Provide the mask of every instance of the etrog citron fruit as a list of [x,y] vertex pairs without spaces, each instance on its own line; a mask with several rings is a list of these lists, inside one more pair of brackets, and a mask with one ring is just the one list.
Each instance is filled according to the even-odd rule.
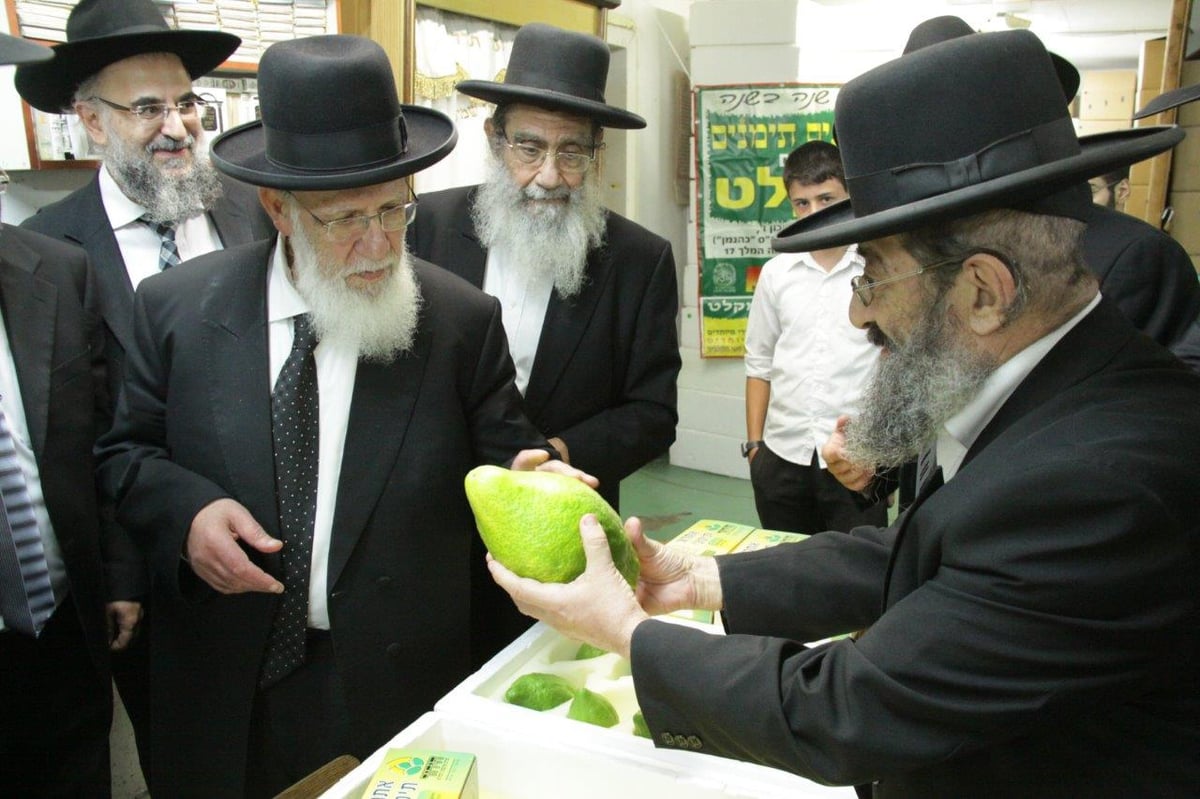
[[633,730],[633,735],[647,738],[652,738],[650,731],[641,711],[639,710],[634,713],[632,718]]
[[593,658],[608,654],[607,650],[602,649],[593,645],[586,643],[582,643],[579,647],[574,657],[574,660],[584,660]]
[[536,672],[522,674],[511,684],[505,693],[504,700],[509,703],[535,710],[542,711],[556,707],[573,698],[576,692],[570,682],[558,675]]
[[616,725],[619,720],[617,712],[611,702],[603,696],[582,687],[575,695],[567,713],[568,718],[608,728]]
[[615,565],[631,587],[636,585],[639,568],[637,557],[623,529],[619,515],[595,490],[575,478],[547,471],[516,471],[494,466],[480,466],[470,470],[465,479],[465,488],[481,537],[493,557],[516,574],[543,582],[571,582],[585,570],[586,562],[579,530],[580,517],[588,513],[594,514],[604,529]]

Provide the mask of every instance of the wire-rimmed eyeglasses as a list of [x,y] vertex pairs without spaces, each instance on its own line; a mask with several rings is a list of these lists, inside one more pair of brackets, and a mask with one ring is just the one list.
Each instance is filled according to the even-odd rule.
[[502,141],[512,152],[517,161],[523,165],[540,168],[552,152],[557,171],[567,174],[582,174],[588,170],[592,162],[596,160],[598,151],[603,148],[603,144],[590,146],[591,154],[580,150],[551,150],[547,146],[533,142],[523,141],[513,142],[504,137]]
[[852,291],[864,307],[869,306],[873,300],[874,292],[877,287],[920,275],[926,272],[940,267],[965,261],[972,254],[967,254],[949,258],[924,265],[914,271],[891,277],[873,281],[861,274],[851,278]]
[[416,216],[419,198],[410,191],[410,201],[386,208],[374,214],[359,215],[328,221],[322,219],[301,203],[291,191],[287,192],[300,207],[322,226],[327,237],[337,243],[345,243],[359,238],[366,234],[372,220],[378,219],[381,229],[385,232],[400,232],[413,222]]
[[178,111],[181,118],[190,119],[199,115],[208,104],[205,100],[198,97],[181,100],[175,104],[163,103],[149,103],[132,106],[126,106],[111,101],[97,95],[93,95],[88,99],[98,101],[113,109],[122,111],[133,115],[143,122],[153,122],[161,120],[167,117],[171,111]]

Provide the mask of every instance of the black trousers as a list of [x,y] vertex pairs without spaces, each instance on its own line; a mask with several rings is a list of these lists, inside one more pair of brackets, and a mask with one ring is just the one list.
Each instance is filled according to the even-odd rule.
[[757,510],[762,528],[809,534],[831,530],[844,532],[861,525],[885,526],[887,522],[886,498],[869,502],[860,494],[844,487],[827,470],[821,469],[815,453],[810,465],[800,465],[781,458],[764,444],[759,446],[750,464],[750,472]]
[[349,747],[350,722],[342,680],[337,672],[332,641],[329,632],[309,630],[306,646],[306,659],[303,666],[256,696],[251,724],[246,784],[246,799],[274,796],[323,765],[343,754],[352,754],[361,758],[370,753],[353,752]]
[[0,631],[0,796],[29,798],[52,797],[111,797],[109,737],[112,717],[112,684],[100,671],[87,650],[74,602],[69,595],[59,606],[37,639],[11,630]]

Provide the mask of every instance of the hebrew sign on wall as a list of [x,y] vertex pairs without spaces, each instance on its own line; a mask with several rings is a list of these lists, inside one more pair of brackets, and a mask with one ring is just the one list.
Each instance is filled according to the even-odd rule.
[[833,109],[838,87],[790,85],[761,86],[697,86],[694,104],[698,185],[698,246],[700,277],[701,354],[705,357],[741,357],[751,297],[762,265],[774,254],[770,246],[772,234],[793,218],[782,176],[784,160],[792,150],[809,140],[833,141]]

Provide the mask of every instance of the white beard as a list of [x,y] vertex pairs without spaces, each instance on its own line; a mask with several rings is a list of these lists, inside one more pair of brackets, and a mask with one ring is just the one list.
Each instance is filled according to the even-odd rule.
[[[289,209],[294,234],[289,239],[296,290],[309,305],[313,325],[319,339],[339,342],[355,349],[360,357],[370,361],[389,362],[412,349],[423,303],[420,287],[407,248],[399,255],[377,260],[360,259],[350,272],[322,257],[308,237],[306,229],[299,224],[301,210],[294,206]],[[381,284],[362,289],[351,288],[345,281],[346,276],[356,271],[372,271],[386,268],[390,273]]]
[[[586,281],[587,253],[603,243],[606,225],[606,213],[600,202],[600,193],[594,170],[588,172],[579,186],[573,190],[564,185],[552,190],[543,189],[534,183],[522,188],[514,181],[505,165],[493,154],[488,158],[486,179],[478,191],[472,211],[476,228],[485,247],[502,250],[518,273],[528,279],[551,280],[560,297],[569,298],[579,293]],[[544,203],[530,200],[566,199],[566,202]]]

